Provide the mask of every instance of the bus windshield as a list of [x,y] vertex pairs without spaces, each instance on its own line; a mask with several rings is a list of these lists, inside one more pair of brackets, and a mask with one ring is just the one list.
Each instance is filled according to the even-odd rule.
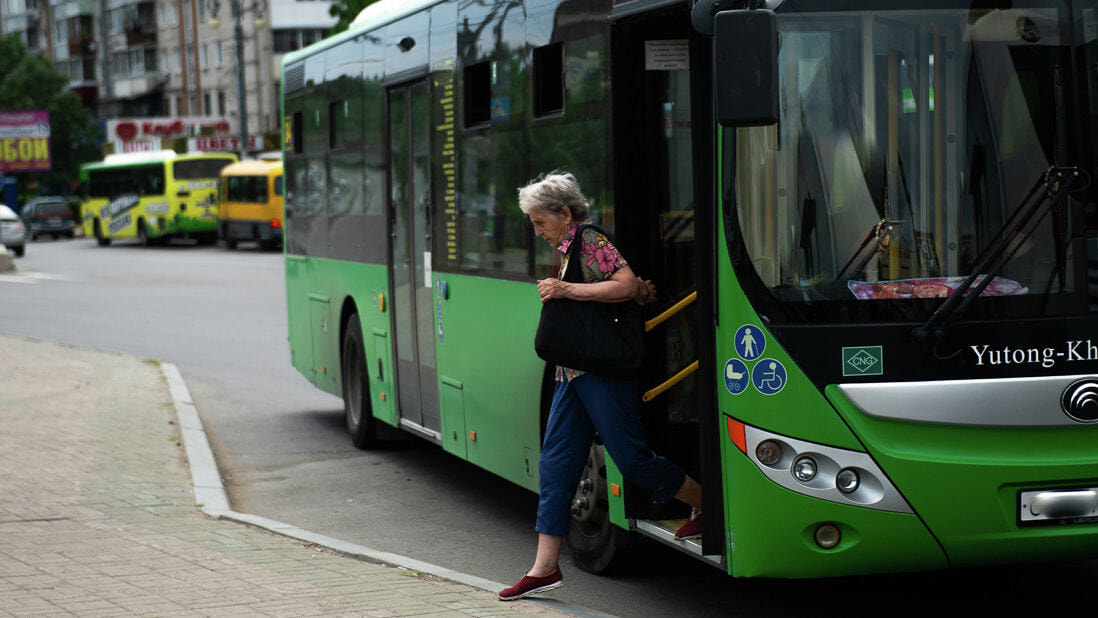
[[90,171],[88,175],[88,196],[94,198],[105,198],[112,199],[125,195],[162,195],[165,188],[164,165],[160,163],[146,164]]
[[[778,15],[781,118],[777,126],[739,129],[735,135],[735,215],[740,253],[751,266],[765,303],[846,306],[891,299],[894,317],[919,319],[925,315],[947,297],[974,271],[1013,215],[1053,168],[1089,170],[1098,100],[1098,80],[1089,68],[1098,57],[1096,8],[1073,9],[1055,2],[1006,3],[1009,9],[992,8],[995,2],[956,2],[956,8],[828,12],[826,1]],[[1094,188],[1086,171],[1065,199],[1056,201],[1002,269],[997,274],[981,295],[997,298],[1000,315],[1039,315],[1047,304],[1006,300],[1002,297],[1062,297],[1062,313],[1086,313],[1086,254],[1093,241]],[[1088,119],[1068,112],[1085,99]]]
[[228,176],[225,178],[226,184],[226,201],[248,203],[264,203],[268,202],[267,185],[268,180],[266,176]]

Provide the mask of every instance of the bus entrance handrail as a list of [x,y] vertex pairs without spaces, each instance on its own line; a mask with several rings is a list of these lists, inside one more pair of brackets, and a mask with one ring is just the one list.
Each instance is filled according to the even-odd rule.
[[691,293],[659,315],[645,322],[645,328],[646,332],[650,332],[656,327],[672,317],[697,300],[697,292],[696,290]]
[[[659,385],[645,392],[641,400],[648,403],[699,369],[699,361],[695,361]],[[678,313],[697,300],[698,294],[695,290],[656,317],[649,320],[645,323],[645,331],[649,332]]]
[[644,393],[642,397],[642,401],[647,402],[651,401],[696,371],[700,367],[700,362],[696,360],[695,361],[658,386],[655,387]]

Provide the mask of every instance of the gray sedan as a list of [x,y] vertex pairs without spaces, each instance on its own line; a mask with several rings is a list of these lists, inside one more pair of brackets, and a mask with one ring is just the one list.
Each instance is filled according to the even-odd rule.
[[6,246],[13,251],[16,256],[23,256],[25,251],[26,230],[23,222],[19,216],[14,213],[10,208],[5,205],[0,204],[0,243]]

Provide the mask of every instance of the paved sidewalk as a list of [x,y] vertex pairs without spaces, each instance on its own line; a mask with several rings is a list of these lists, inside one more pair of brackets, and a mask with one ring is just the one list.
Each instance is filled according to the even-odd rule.
[[159,366],[151,361],[0,335],[0,552],[0,616],[55,615],[104,616],[130,615],[277,616],[352,615],[381,616],[432,615],[556,615],[552,609],[528,602],[500,603],[491,592],[411,571],[362,561],[231,521],[211,519],[196,507],[168,385]]

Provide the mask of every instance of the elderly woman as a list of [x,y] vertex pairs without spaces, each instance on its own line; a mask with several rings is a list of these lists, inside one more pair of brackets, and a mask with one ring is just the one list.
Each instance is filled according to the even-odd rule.
[[[517,584],[498,593],[501,600],[509,601],[560,587],[564,582],[558,563],[563,541],[570,529],[570,505],[596,431],[623,475],[663,502],[673,497],[692,506],[692,515],[675,536],[680,539],[700,537],[701,487],[678,467],[652,452],[645,442],[637,408],[639,401],[637,379],[606,376],[557,366],[555,388],[539,463],[540,495],[536,524],[538,543],[535,564]],[[640,280],[608,239],[593,228],[585,228],[581,239],[573,238],[577,227],[588,218],[589,205],[572,174],[553,172],[519,190],[519,206],[530,218],[536,233],[564,255],[559,277],[537,281],[541,302],[559,298],[601,302],[620,302],[632,299],[642,303],[652,301],[655,294],[650,282]],[[581,242],[583,283],[562,282],[570,243]]]

